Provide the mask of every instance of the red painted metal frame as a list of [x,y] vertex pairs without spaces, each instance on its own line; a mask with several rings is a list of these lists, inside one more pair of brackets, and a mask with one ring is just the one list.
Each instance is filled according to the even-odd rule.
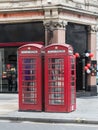
[[[76,108],[76,77],[75,59],[73,55],[73,50],[71,46],[70,45],[62,44],[52,44],[45,48],[45,111],[50,112],[70,112],[75,110]],[[56,65],[55,64],[58,65],[59,63],[61,67],[62,68],[60,69],[64,71],[61,73],[63,74],[59,74],[59,73],[53,77],[57,76],[61,78],[58,78],[58,80],[53,80],[51,74],[50,74],[52,71],[53,70],[52,65]],[[51,64],[49,62],[51,59],[55,62],[56,58],[57,60],[55,63]],[[57,92],[53,92],[56,86],[57,90],[58,88]],[[58,61],[62,60],[60,61],[63,63],[58,62]],[[54,70],[58,70],[57,68]],[[63,78],[62,76],[64,73]],[[64,69],[63,67],[64,65]],[[55,85],[56,84],[58,85]],[[59,97],[56,97],[57,96]]]
[[[41,111],[42,109],[42,66],[41,55],[41,51],[42,45],[34,44],[28,44],[23,46],[18,49],[18,79],[19,83],[18,81],[19,91],[19,110],[34,111]],[[24,71],[24,66],[26,65],[22,62],[27,60],[29,59],[31,63],[27,65],[30,65],[31,67],[35,67],[35,69],[31,68],[31,70],[29,72],[33,74],[25,74],[26,70],[26,68]],[[27,78],[24,79],[24,75],[27,76],[25,75],[30,76],[35,78],[33,79],[29,79],[29,80]],[[26,55],[26,51],[31,51],[31,53],[27,53]],[[30,82],[27,81],[29,81],[30,80]]]

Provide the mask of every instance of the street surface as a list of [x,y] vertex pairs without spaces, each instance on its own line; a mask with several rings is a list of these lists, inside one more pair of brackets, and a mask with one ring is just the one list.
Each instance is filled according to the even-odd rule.
[[98,130],[98,125],[93,125],[79,124],[69,124],[71,123],[67,124],[62,124],[48,123],[41,123],[29,122],[23,121],[25,122],[21,122],[7,121],[1,120],[0,123],[0,130]]

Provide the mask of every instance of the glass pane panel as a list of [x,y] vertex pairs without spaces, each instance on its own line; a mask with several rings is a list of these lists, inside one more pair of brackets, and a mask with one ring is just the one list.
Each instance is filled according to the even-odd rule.
[[37,72],[36,65],[36,59],[34,58],[23,58],[22,61],[22,67],[23,65],[22,72],[22,86],[23,84],[22,94],[23,98],[22,96],[23,102],[24,103],[37,104],[37,85],[36,72],[37,74],[36,70]]
[[63,105],[64,103],[64,59],[58,58],[49,58],[48,61],[48,74],[49,80],[48,84],[49,88],[49,104],[53,104],[60,105],[60,104]]
[[71,80],[70,78],[71,82],[70,80],[71,90],[71,104],[74,104],[75,102],[75,60],[73,56],[71,59]]

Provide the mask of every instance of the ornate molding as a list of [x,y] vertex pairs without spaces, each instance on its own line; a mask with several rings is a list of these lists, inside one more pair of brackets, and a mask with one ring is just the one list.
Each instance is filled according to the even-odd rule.
[[47,44],[51,44],[54,36],[54,33],[52,33],[56,30],[61,29],[65,30],[67,23],[66,21],[57,21],[59,22],[53,21],[45,21],[44,24],[46,30],[47,36]]
[[88,26],[88,31],[91,32],[98,32],[98,25],[90,25],[92,26]]
[[50,21],[48,22],[44,22],[44,25],[47,30],[53,31],[57,29],[64,29],[66,27],[67,23],[68,22],[60,21],[61,22],[57,21],[59,22]]

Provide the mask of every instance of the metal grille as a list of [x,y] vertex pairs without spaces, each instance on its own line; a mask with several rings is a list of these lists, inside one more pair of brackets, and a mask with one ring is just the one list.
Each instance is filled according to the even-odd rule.
[[64,59],[58,58],[49,58],[48,61],[48,76],[49,78],[48,83],[49,89],[48,87],[49,98],[48,96],[49,100],[49,104],[62,105],[64,104]]
[[23,85],[22,92],[22,102],[25,103],[33,104],[37,104],[37,88],[36,73],[36,59],[34,58],[23,58],[22,61],[22,68],[23,66],[22,71],[22,87]]

